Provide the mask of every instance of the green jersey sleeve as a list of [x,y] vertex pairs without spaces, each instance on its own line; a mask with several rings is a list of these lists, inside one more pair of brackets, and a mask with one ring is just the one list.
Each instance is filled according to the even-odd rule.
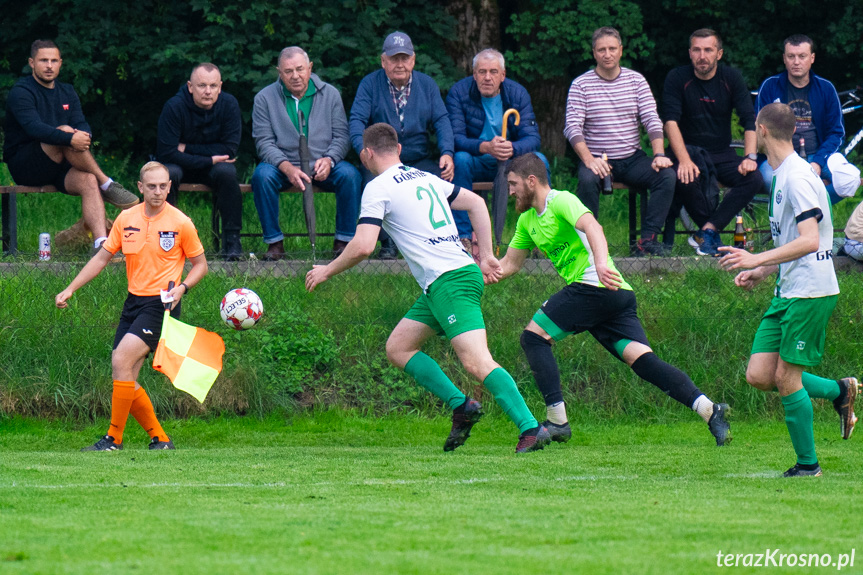
[[530,250],[534,248],[535,244],[531,238],[527,229],[528,227],[528,220],[531,214],[535,219],[535,211],[531,209],[520,215],[517,221],[515,233],[509,245],[509,248]]
[[566,222],[574,229],[577,221],[586,213],[590,212],[578,198],[574,194],[568,193],[562,193],[555,196],[549,207],[557,218]]

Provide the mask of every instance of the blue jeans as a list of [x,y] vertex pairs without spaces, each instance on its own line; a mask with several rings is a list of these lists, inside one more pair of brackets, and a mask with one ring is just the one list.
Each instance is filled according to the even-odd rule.
[[[480,181],[494,181],[498,170],[498,162],[493,156],[486,154],[475,156],[467,152],[461,151],[455,153],[454,162],[455,171],[453,180],[453,184],[465,189],[472,190],[473,182]],[[473,231],[471,223],[467,212],[462,210],[452,210],[453,216],[458,229],[460,238],[470,238]],[[547,169],[547,176],[550,183],[550,168],[547,158],[539,152],[533,152],[543,161]]]
[[[313,181],[314,185],[328,192],[334,192],[336,196],[336,219],[335,240],[350,241],[354,236],[360,208],[362,178],[358,170],[349,163],[343,161],[335,164],[328,178],[322,182]],[[284,236],[279,225],[279,191],[291,187],[290,181],[277,167],[267,163],[261,163],[256,167],[251,181],[255,204],[263,230],[264,243],[271,244],[283,240]]]
[[[820,178],[831,183],[825,184],[831,204],[834,205],[845,198],[837,194],[832,183],[832,174],[826,164],[821,171]],[[769,195],[772,182],[774,170],[765,159],[759,166],[759,170],[764,180],[766,191]],[[810,163],[814,157],[814,155],[808,155],[807,159]]]

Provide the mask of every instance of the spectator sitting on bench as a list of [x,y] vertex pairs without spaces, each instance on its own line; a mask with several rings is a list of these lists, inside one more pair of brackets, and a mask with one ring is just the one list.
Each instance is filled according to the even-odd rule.
[[213,189],[216,205],[222,221],[223,240],[222,244],[223,256],[227,261],[237,261],[242,255],[240,237],[242,214],[242,201],[236,168],[234,164],[241,137],[242,119],[239,105],[235,97],[221,91],[222,83],[219,67],[210,63],[201,63],[193,68],[189,80],[164,106],[158,122],[157,160],[168,169],[171,181],[171,192],[168,197],[170,203],[176,206],[179,185],[185,180],[205,184]]
[[[255,96],[253,112],[253,134],[258,155],[262,161],[256,168],[252,178],[254,199],[263,230],[263,239],[269,246],[263,259],[278,260],[284,257],[283,234],[279,225],[279,191],[292,185],[302,190],[312,184],[336,195],[336,225],[333,249],[336,258],[354,236],[360,207],[362,178],[358,170],[343,159],[349,150],[348,124],[341,96],[337,89],[312,73],[313,64],[304,50],[295,46],[282,49],[277,62],[278,80],[263,89]],[[301,169],[299,123],[301,113],[303,120],[303,130],[309,146],[312,179]]]
[[[506,78],[504,55],[493,49],[484,49],[473,58],[473,74],[457,82],[450,90],[445,101],[453,131],[455,147],[455,169],[453,183],[464,189],[470,190],[476,181],[492,181],[496,177],[498,162],[510,160],[526,153],[533,152],[548,166],[548,160],[540,153],[540,137],[530,97],[526,89],[518,83]],[[452,210],[462,243],[472,252],[470,243],[472,228],[466,211]],[[501,137],[503,112],[511,108],[517,110],[520,117],[519,125],[515,125],[515,118],[511,117],[508,123],[506,141]]]
[[[375,123],[387,123],[396,130],[402,148],[401,159],[403,163],[439,177],[447,181],[453,181],[454,172],[453,153],[454,148],[452,128],[438,85],[430,76],[414,70],[416,57],[410,36],[397,30],[387,36],[382,46],[381,61],[382,69],[369,74],[361,80],[352,106],[349,125],[351,142],[355,151],[360,154],[363,148],[363,134],[365,129]],[[386,233],[382,232],[379,259],[396,259],[398,249]],[[431,157],[430,128],[435,130],[440,158]],[[361,169],[364,186],[373,179],[373,175],[363,165]]]
[[[644,77],[635,71],[619,66],[623,49],[619,32],[610,26],[596,29],[592,36],[593,53],[597,66],[573,80],[567,99],[564,134],[579,157],[577,197],[598,218],[599,196],[603,178],[612,173],[614,180],[630,186],[650,189],[650,194],[640,239],[635,247],[635,255],[663,255],[666,249],[657,240],[657,235],[662,229],[673,197],[674,175],[670,168],[672,162],[665,156],[662,124],[656,109],[656,103]],[[643,125],[648,134],[654,155],[652,160],[641,150],[639,124]]]
[[[676,173],[675,206],[683,206],[700,229],[688,239],[697,254],[718,257],[722,254],[717,250],[722,244],[719,234],[749,203],[762,187],[756,161],[755,115],[751,97],[740,72],[719,62],[723,54],[721,37],[711,29],[700,29],[691,34],[689,53],[691,64],[672,69],[666,77],[663,96],[663,118]],[[687,149],[687,145],[702,148],[713,165],[716,178],[721,185],[729,188],[718,205],[712,205],[709,194],[705,194],[701,171]],[[736,110],[744,130],[744,158],[739,157],[735,149],[731,148],[731,126],[732,108]]]
[[[804,143],[804,152],[814,171],[824,182],[833,205],[845,198],[839,193],[847,190],[835,189],[828,160],[832,155],[837,154],[845,135],[840,101],[836,90],[832,83],[810,71],[815,60],[814,43],[812,39],[802,34],[795,34],[784,40],[783,59],[787,71],[765,79],[759,90],[755,108],[756,113],[769,103],[778,102],[789,104],[796,115],[796,128],[792,140],[796,153],[801,154],[800,141]],[[764,160],[759,167],[768,193],[773,177],[773,169]],[[843,163],[844,158],[840,155],[831,162]],[[850,193],[856,192],[857,186],[852,186]]]
[[139,203],[138,197],[104,174],[91,153],[92,134],[83,114],[79,98],[71,85],[57,81],[62,64],[61,52],[53,41],[37,40],[32,43],[28,62],[33,74],[20,79],[8,93],[5,132],[4,159],[16,184],[27,186],[40,186],[52,185],[62,192],[82,197],[82,213],[84,222],[93,234],[95,251],[107,239],[104,200],[124,210]]

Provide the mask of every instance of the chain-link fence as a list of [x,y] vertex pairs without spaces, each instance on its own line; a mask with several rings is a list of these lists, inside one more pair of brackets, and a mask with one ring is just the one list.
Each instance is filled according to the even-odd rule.
[[[225,367],[204,406],[170,386],[165,377],[145,366],[139,381],[151,391],[160,413],[177,416],[223,412],[263,414],[274,409],[338,405],[376,412],[438,409],[437,401],[386,360],[384,348],[390,332],[419,295],[419,289],[404,261],[368,260],[307,294],[303,280],[313,261],[295,258],[276,262],[249,260],[236,263],[210,260],[210,273],[183,301],[182,321],[221,333],[226,343]],[[0,413],[85,416],[109,413],[111,388],[110,348],[126,292],[124,263],[111,263],[98,278],[77,292],[66,310],[55,309],[54,298],[80,269],[86,260],[37,262],[30,258],[6,259],[0,267]],[[616,263],[637,294],[640,316],[657,355],[686,371],[706,394],[730,403],[743,413],[764,413],[779,404],[774,395],[752,391],[743,378],[753,335],[772,294],[769,280],[749,294],[734,286],[732,275],[719,269],[715,259],[689,256],[662,258],[616,258]],[[670,399],[640,380],[585,333],[555,344],[568,403],[599,415],[630,411],[654,418],[665,417]],[[540,304],[564,284],[546,259],[528,259],[521,274],[486,288],[483,303],[490,348],[497,361],[511,372],[534,407],[542,404],[518,342],[520,333]],[[832,378],[855,374],[859,366],[860,278],[857,262],[838,257],[837,265],[842,293],[831,321],[824,361],[815,372]],[[261,296],[265,309],[263,319],[251,330],[237,333],[220,322],[219,304],[226,291],[239,287],[249,287]],[[483,398],[485,392],[462,369],[446,341],[434,339],[427,349],[459,386]],[[626,252],[626,246],[612,246],[613,253]]]

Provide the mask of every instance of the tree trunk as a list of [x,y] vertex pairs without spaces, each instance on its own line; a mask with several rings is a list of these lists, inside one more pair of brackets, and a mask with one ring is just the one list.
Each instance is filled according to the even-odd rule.
[[472,59],[481,49],[490,48],[501,49],[501,35],[498,4],[497,0],[455,0],[449,4],[447,9],[457,21],[457,36],[450,45],[449,50],[456,64],[467,74],[472,73]]
[[537,119],[543,149],[553,156],[561,157],[565,154],[568,144],[563,134],[566,105],[566,99],[570,85],[569,81],[561,79],[551,79],[530,86],[530,91],[532,102]]

